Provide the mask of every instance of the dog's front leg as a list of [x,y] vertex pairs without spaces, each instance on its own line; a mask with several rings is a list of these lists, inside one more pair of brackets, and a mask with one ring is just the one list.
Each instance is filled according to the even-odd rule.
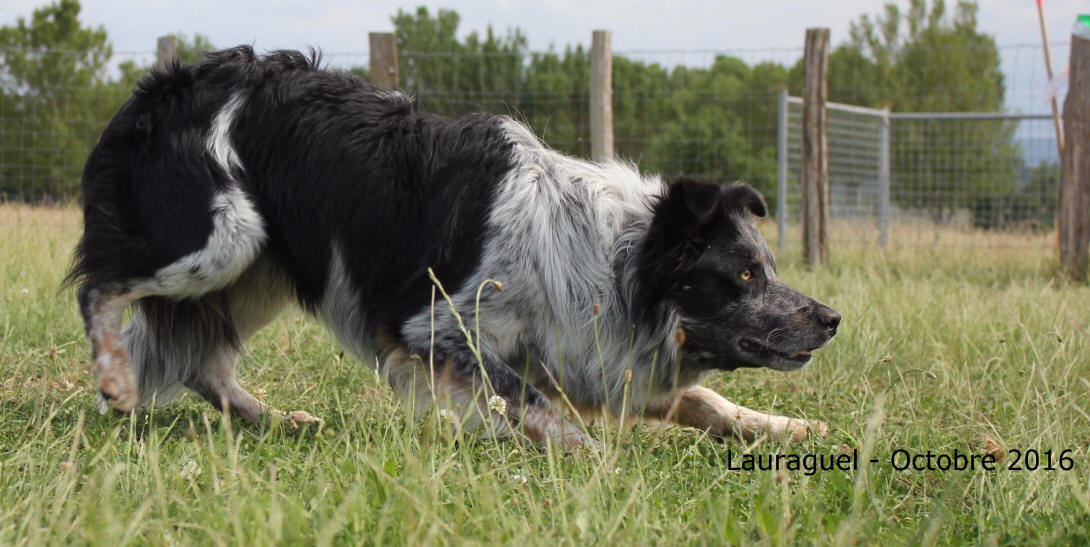
[[[551,441],[565,449],[592,447],[598,444],[580,429],[564,418],[553,406],[546,396],[535,387],[529,384],[503,361],[485,353],[479,361],[473,356],[450,359],[451,376],[457,377],[462,384],[470,384],[470,390],[454,390],[455,393],[470,393],[479,406],[483,398],[486,412],[498,412],[519,426],[522,434],[535,443],[544,444]],[[495,397],[499,397],[503,402],[499,404]],[[488,386],[483,391],[479,386]]]
[[[515,371],[494,353],[483,347],[476,354],[469,348],[461,332],[448,335],[438,335],[432,348],[432,361],[435,365],[435,377],[431,386],[417,386],[418,390],[427,389],[433,393],[440,405],[448,404],[459,409],[475,408],[495,430],[497,423],[513,424],[527,438],[536,443],[553,442],[565,449],[597,446],[596,442],[580,429],[564,418],[553,406],[547,397]],[[429,350],[421,348],[407,355],[427,355]]]
[[750,442],[763,435],[776,439],[785,439],[794,442],[802,440],[809,431],[823,437],[828,434],[828,425],[821,421],[800,419],[763,413],[732,403],[714,391],[699,385],[687,389],[666,403],[649,408],[648,413],[650,417],[672,422],[706,431],[712,435],[724,437],[737,437]]

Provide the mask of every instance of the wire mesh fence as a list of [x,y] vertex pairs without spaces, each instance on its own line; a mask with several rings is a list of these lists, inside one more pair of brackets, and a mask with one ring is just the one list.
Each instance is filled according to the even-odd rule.
[[[830,237],[841,242],[912,244],[964,244],[975,233],[977,242],[998,245],[1039,244],[1039,235],[1054,227],[1059,185],[1059,159],[1051,115],[1043,114],[968,113],[895,113],[832,103],[827,105],[830,216],[834,227]],[[785,100],[784,176],[780,184],[780,233],[801,220],[801,99],[792,97]]]
[[[981,244],[968,235],[1037,234],[1053,228],[1059,170],[1052,120],[1038,116],[916,116],[896,111],[890,116],[886,159],[889,173],[888,201],[881,195],[882,121],[879,110],[829,110],[830,209],[833,241],[873,243],[881,241],[880,204],[889,203],[889,241],[894,244],[928,243]],[[798,219],[798,105],[789,105],[787,121],[790,136],[784,146],[789,168],[786,195],[778,196],[779,99],[783,85],[794,86],[801,47],[751,50],[651,51],[615,52],[613,66],[614,141],[619,156],[667,177],[686,175],[719,182],[745,180],[765,193],[774,211],[792,230]],[[34,201],[72,198],[77,194],[81,167],[104,126],[129,95],[139,75],[155,62],[154,51],[120,53],[90,69],[79,52],[49,51],[0,52],[0,191],[5,199]],[[401,51],[401,84],[421,108],[449,115],[481,111],[507,114],[526,123],[553,147],[570,154],[589,158],[589,57],[580,46],[534,53],[516,48],[467,54]],[[1044,112],[1048,89],[1039,66],[1040,46],[1018,45],[998,48],[1005,77],[1005,112]],[[367,52],[326,53],[326,64],[367,76]],[[848,81],[830,93],[863,99],[865,89]],[[55,68],[20,75],[15,60]],[[1037,239],[1004,238],[1000,244],[1037,244]]]
[[0,50],[0,198],[33,202],[69,199],[76,194],[83,165],[107,122],[130,95],[136,79],[154,60],[155,52],[123,52],[106,59],[89,59],[89,52],[57,50]]
[[401,87],[411,95],[419,108],[452,116],[481,111],[508,115],[524,122],[553,146],[567,153],[589,158],[589,60],[581,53],[568,59],[550,53],[496,52],[474,55],[411,52],[399,52],[402,61]]
[[[879,209],[883,201],[880,192],[882,169],[884,111],[830,103],[827,106],[827,122],[829,189],[829,215],[836,224],[853,226],[851,230],[831,230],[830,235],[835,240],[849,239],[870,242],[879,241]],[[780,181],[778,195],[783,196],[779,202],[778,223],[781,234],[791,225],[799,223],[802,217],[802,99],[790,97],[784,101],[781,113],[786,119],[783,125],[786,135],[781,144],[785,149],[780,157],[785,164],[784,178]]]
[[1059,184],[1059,158],[1050,115],[1027,115],[947,114],[937,113],[929,116],[910,114],[894,115],[892,123],[892,177],[894,181],[892,198],[901,216],[939,226],[950,225],[961,228],[1031,232],[1052,229],[1054,222]]

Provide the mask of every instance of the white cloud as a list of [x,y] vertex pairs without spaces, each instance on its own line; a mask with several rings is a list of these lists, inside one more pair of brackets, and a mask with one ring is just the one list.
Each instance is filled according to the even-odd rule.
[[[848,23],[863,13],[877,13],[881,4],[872,0],[843,0],[835,2],[677,0],[673,1],[543,0],[528,3],[516,0],[466,0],[441,4],[459,11],[463,19],[463,31],[483,29],[489,23],[499,30],[517,26],[525,31],[535,49],[575,42],[587,43],[593,28],[613,29],[615,50],[680,49],[744,49],[801,47],[806,27],[830,26],[834,45],[847,37]],[[309,43],[336,51],[364,50],[368,30],[390,30],[390,18],[399,8],[411,11],[423,3],[434,13],[439,5],[433,2],[380,0],[371,2],[287,0],[243,0],[230,2],[202,0],[184,2],[167,1],[85,0],[83,21],[106,27],[118,50],[153,49],[156,36],[177,31],[207,34],[217,46],[254,42],[272,47],[291,47]],[[1034,3],[1020,0],[982,0],[980,12],[981,26],[1001,43],[1038,43],[1039,39]],[[1084,0],[1051,0],[1046,3],[1053,40],[1065,42],[1077,12],[1090,10]],[[28,17],[41,0],[6,0],[0,10],[0,24],[10,24],[20,15]]]

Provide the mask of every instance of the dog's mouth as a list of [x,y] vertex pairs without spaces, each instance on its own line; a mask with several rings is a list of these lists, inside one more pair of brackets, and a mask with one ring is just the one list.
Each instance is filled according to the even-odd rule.
[[796,363],[800,365],[806,364],[812,357],[812,353],[818,347],[787,352],[774,349],[755,340],[742,338],[738,343],[739,347],[743,352],[754,355],[760,358],[764,358],[773,357]]

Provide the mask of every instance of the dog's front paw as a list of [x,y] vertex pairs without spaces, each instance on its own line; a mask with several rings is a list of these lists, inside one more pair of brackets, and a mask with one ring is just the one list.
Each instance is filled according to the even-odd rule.
[[829,427],[827,423],[819,420],[812,420],[792,419],[787,431],[790,442],[800,442],[807,438],[808,434],[813,434],[820,438],[826,438],[829,432]]
[[814,434],[821,438],[825,438],[829,435],[830,427],[826,422],[818,420],[809,420],[808,423],[809,430]]
[[532,441],[538,443],[551,442],[566,451],[595,450],[600,449],[600,444],[581,429],[570,423],[549,407],[529,407],[522,418],[523,432]]
[[297,427],[303,424],[312,423],[322,423],[322,420],[304,411],[294,411],[290,412],[286,412],[284,416],[288,422],[290,422],[293,426]]
[[577,431],[553,439],[558,446],[568,452],[597,452],[601,450],[601,444],[595,439],[586,434],[581,431]]

